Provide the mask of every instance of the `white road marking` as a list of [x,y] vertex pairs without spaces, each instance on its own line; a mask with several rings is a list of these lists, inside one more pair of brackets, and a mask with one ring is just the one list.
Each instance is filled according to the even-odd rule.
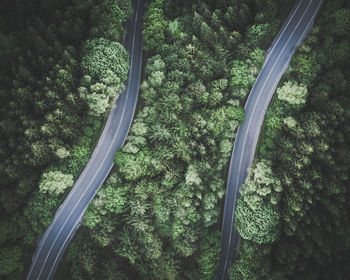
[[[296,45],[297,46],[300,44],[303,39],[305,35],[305,33],[307,33],[309,28],[312,23],[312,19],[308,24],[304,31],[303,32],[301,36]],[[294,50],[290,55],[287,60],[284,66],[285,68],[290,62],[291,58],[294,54],[295,48]],[[275,91],[280,80],[280,79],[281,78],[277,79],[272,88],[272,89],[274,89],[273,93]],[[320,6],[322,2],[321,0],[320,2],[312,17],[313,18],[315,14],[316,14],[319,9]],[[255,138],[257,138],[257,136],[259,133],[260,129],[257,129],[255,132]],[[266,99],[266,101],[264,104],[264,108],[266,108],[267,107],[269,99]],[[268,109],[264,110],[266,111]]]
[[[70,237],[72,233],[76,228],[79,223],[83,217],[85,212],[85,210],[84,210],[77,220],[69,233],[67,237],[63,243],[53,263],[48,276],[47,279],[50,279],[51,275],[54,271],[56,264],[56,263],[59,259],[61,252],[65,247],[66,244],[70,238]],[[103,181],[108,177],[109,173],[108,171],[105,176]],[[109,171],[112,169],[113,165],[112,165],[109,170]],[[93,197],[92,197],[89,202],[91,201]]]
[[[294,16],[300,5],[302,1],[302,0],[298,2],[298,4],[294,10],[288,21],[284,26],[284,27],[280,33],[280,35],[275,43],[273,47],[270,51],[271,54],[274,50],[274,49],[280,40],[283,34]],[[249,94],[248,98],[245,105],[244,109],[246,109],[246,107],[248,103],[250,98],[251,98],[251,94]],[[236,151],[234,148],[231,157],[231,162],[234,157]],[[239,129],[240,131],[241,126],[238,127],[237,136],[239,133]],[[228,176],[230,179],[230,175],[232,170],[230,168],[229,172],[229,176]],[[261,72],[260,72],[257,78],[258,81]],[[251,91],[252,92],[254,88],[254,85]]]
[[[265,88],[266,83],[273,71],[276,64],[278,63],[281,56],[288,43],[298,27],[299,27],[300,23],[304,17],[306,13],[306,12],[313,1],[314,0],[311,0],[308,5],[303,14],[301,18],[298,22],[292,33],[281,51],[278,57],[271,68],[267,78],[264,81],[262,88],[260,92],[262,92]],[[245,143],[250,125],[253,118],[250,118],[248,124],[244,137],[243,144]],[[239,165],[238,174],[239,175],[241,170],[242,157],[243,157],[244,150],[242,147]],[[228,259],[229,250],[228,249],[225,259],[225,263],[223,271],[225,272],[226,270]],[[259,100],[261,96],[259,94],[253,107],[252,113],[253,112],[254,112]],[[228,248],[230,248],[231,242],[231,238],[233,230],[231,229],[230,231],[229,239]],[[233,206],[234,205],[236,204],[237,192],[235,192],[234,202]],[[234,215],[233,213],[232,218],[230,225],[230,229],[231,227],[232,228],[233,223]],[[278,42],[278,40],[271,52],[272,55],[272,53]],[[236,184],[234,185],[238,185],[238,183],[239,177],[237,177]],[[317,8],[312,17],[313,18],[316,13],[318,9]],[[291,19],[294,17],[295,13],[294,14],[290,19],[289,23],[286,26],[290,23]],[[224,272],[221,279],[223,279],[225,275],[225,273]],[[284,30],[279,38],[280,39],[281,37],[284,32]],[[248,102],[250,95],[249,96],[246,104],[248,104]],[[278,80],[277,84],[280,81]],[[299,38],[298,43],[300,40]],[[320,3],[322,2],[321,0]]]
[[[304,0],[300,0],[298,4],[290,17],[288,21],[284,26],[279,36],[269,53],[270,54],[272,54],[274,50],[278,44],[280,40],[283,36],[282,36],[283,34],[286,30],[290,23],[294,17],[301,4],[303,1]],[[246,109],[246,108],[251,97],[251,94],[249,94],[248,98],[245,105],[244,109]],[[262,71],[261,70],[256,80],[258,80],[260,75]],[[254,84],[252,89],[251,92],[253,92],[255,84]],[[263,68],[265,65],[265,61],[266,63],[268,59],[265,60]]]
[[[113,139],[109,148],[105,156],[95,174],[90,183],[83,193],[73,209],[67,217],[66,220],[53,243],[47,255],[38,276],[39,278],[41,274],[48,257],[54,245],[57,240],[59,235],[68,221],[74,211],[77,207],[82,198],[85,194],[98,174],[98,172],[101,168],[105,161],[111,149],[121,127],[121,120],[119,126],[117,130],[114,135]],[[131,64],[128,81],[128,85],[126,95],[125,106],[124,106],[121,118],[122,119],[125,113],[126,106],[129,95],[130,81],[133,65],[133,56],[135,41],[135,37],[136,27],[137,21],[138,11],[140,0],[139,0],[137,6],[137,10],[135,16],[135,24],[133,40],[131,54]],[[51,232],[52,226],[47,234],[45,238],[42,243],[35,260],[28,275],[28,280],[33,269],[42,247],[47,238],[48,234]],[[78,180],[82,181],[83,175],[87,172],[88,166],[87,165]],[[68,196],[63,205],[64,206],[67,204]],[[107,128],[107,123],[111,121],[109,117],[105,128]],[[92,162],[92,156],[88,164]],[[94,151],[93,155],[96,154],[95,152],[99,147]],[[73,194],[69,196],[71,197],[73,195]],[[75,226],[78,224],[76,222]],[[60,252],[63,249],[61,248]],[[57,256],[55,260],[56,262]],[[74,192],[75,188],[72,193]],[[77,184],[78,186],[78,181]]]

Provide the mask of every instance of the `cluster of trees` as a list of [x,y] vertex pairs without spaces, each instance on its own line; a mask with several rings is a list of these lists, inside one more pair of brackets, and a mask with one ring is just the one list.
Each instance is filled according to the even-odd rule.
[[[145,14],[144,45],[147,60],[141,90],[141,104],[124,147],[115,154],[116,167],[89,207],[83,225],[69,248],[57,275],[57,279],[213,279],[220,252],[220,222],[228,166],[236,129],[244,118],[244,102],[263,63],[265,52],[294,2],[290,0],[226,0],[184,1],[150,0]],[[128,55],[120,43],[124,34],[123,23],[131,15],[131,0],[74,1],[4,0],[0,12],[0,128],[1,182],[0,199],[0,279],[23,279],[26,267],[30,262],[36,240],[51,221],[54,213],[89,157],[103,120],[113,100],[120,94],[128,69]],[[230,272],[232,279],[345,279],[350,272],[346,262],[350,256],[349,182],[350,150],[348,143],[350,111],[349,87],[350,5],[344,0],[326,2],[322,15],[293,60],[267,115],[256,161],[242,190],[236,213],[236,226],[242,237],[238,260]]]
[[[225,181],[236,129],[244,118],[244,101],[264,61],[264,48],[278,30],[279,19],[270,15],[272,8],[276,16],[285,2],[280,5],[270,1],[184,1],[150,0],[145,15],[144,33],[144,46],[147,58],[141,90],[141,105],[136,115],[125,145],[115,156],[116,167],[87,210],[83,225],[69,249],[57,274],[57,278],[91,279],[213,279],[220,252],[220,218],[226,186]],[[275,187],[271,195],[265,194],[273,201],[278,201],[280,189]],[[276,235],[276,229],[269,230],[270,224],[266,224],[266,232]],[[268,189],[273,182],[262,182]],[[255,13],[255,7],[260,7],[259,13]],[[261,202],[260,209],[267,208]],[[278,224],[274,219],[271,224]],[[263,218],[256,216],[257,221]]]
[[54,213],[87,160],[108,108],[121,91],[128,69],[128,54],[120,43],[124,32],[122,24],[129,16],[132,10],[131,2],[127,0],[79,1],[34,0],[29,2],[22,0],[12,1],[6,0],[1,2],[0,17],[0,134],[1,179],[0,198],[0,244],[1,250],[0,279],[24,279],[25,267],[29,265],[35,246],[35,241],[42,233],[51,220]]
[[[350,171],[350,145],[350,100],[349,96],[350,80],[350,57],[349,52],[350,38],[349,34],[350,6],[347,1],[327,1],[324,6],[322,13],[312,31],[298,51],[284,80],[279,88],[267,115],[257,159],[242,190],[242,196],[238,204],[236,215],[237,221],[236,226],[242,237],[238,260],[231,270],[231,279],[347,279],[350,272],[348,263],[350,258],[350,203],[349,177]],[[263,209],[259,206],[263,201]]]

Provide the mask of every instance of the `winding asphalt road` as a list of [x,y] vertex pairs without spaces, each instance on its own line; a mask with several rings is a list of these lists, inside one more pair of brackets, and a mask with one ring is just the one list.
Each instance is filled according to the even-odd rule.
[[245,120],[238,130],[232,154],[227,185],[223,218],[221,244],[221,254],[218,275],[219,280],[227,279],[228,275],[227,271],[228,267],[235,259],[240,236],[234,226],[235,219],[234,215],[239,195],[239,189],[245,181],[247,177],[247,170],[252,164],[261,127],[269,104],[279,82],[282,76],[286,70],[297,47],[306,36],[312,26],[323,0],[298,0],[293,9],[279,33],[269,49],[262,69],[249,95],[245,108]]
[[125,38],[124,45],[130,55],[130,68],[125,90],[121,95],[116,102],[117,106],[111,110],[107,122],[97,145],[88,163],[65,200],[56,213],[52,222],[43,235],[33,257],[31,266],[26,279],[29,280],[47,280],[52,278],[57,267],[64,252],[79,226],[83,217],[85,210],[108,175],[114,164],[114,154],[116,150],[123,146],[132,122],[136,106],[138,95],[141,74],[142,52],[142,22],[144,11],[144,4],[146,0],[133,0],[134,13],[127,26],[127,33]]

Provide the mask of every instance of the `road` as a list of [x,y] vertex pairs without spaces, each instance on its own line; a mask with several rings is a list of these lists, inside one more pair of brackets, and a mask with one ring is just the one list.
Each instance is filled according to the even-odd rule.
[[124,45],[130,55],[130,68],[125,90],[121,95],[116,102],[118,104],[111,111],[99,141],[89,161],[67,197],[56,213],[52,222],[43,235],[33,257],[31,266],[26,279],[29,280],[47,280],[52,278],[57,267],[64,252],[79,226],[83,217],[85,210],[108,175],[114,164],[114,154],[116,150],[123,146],[132,122],[136,106],[138,95],[141,74],[142,54],[142,33],[141,33],[144,10],[144,2],[147,0],[134,0],[134,13],[127,26],[127,33],[124,41]]
[[219,280],[228,279],[227,269],[235,259],[240,236],[234,226],[235,219],[234,214],[239,196],[239,189],[245,181],[247,177],[247,169],[252,165],[261,127],[269,104],[279,82],[287,68],[294,53],[297,47],[306,36],[312,26],[323,0],[298,0],[291,12],[282,28],[269,49],[262,69],[250,93],[245,106],[245,120],[239,128],[237,134],[232,154],[226,192],[223,218],[221,244],[221,254],[219,266],[217,273]]

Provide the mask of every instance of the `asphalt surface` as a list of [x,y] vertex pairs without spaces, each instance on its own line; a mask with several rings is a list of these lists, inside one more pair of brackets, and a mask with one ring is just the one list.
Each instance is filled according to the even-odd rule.
[[52,222],[43,235],[33,257],[31,266],[26,279],[31,280],[47,280],[52,278],[57,267],[64,252],[79,226],[83,217],[85,210],[108,175],[114,164],[114,152],[123,146],[132,122],[136,106],[138,95],[141,74],[142,54],[142,23],[144,11],[144,4],[146,0],[133,0],[134,13],[127,26],[127,32],[124,41],[124,45],[130,55],[130,68],[125,90],[121,95],[116,102],[118,104],[111,111],[99,141],[88,163],[73,187],[66,199],[57,211]]
[[245,181],[247,177],[247,170],[252,164],[260,131],[268,106],[280,80],[286,70],[297,47],[306,36],[312,26],[323,0],[298,0],[282,28],[269,49],[262,69],[250,93],[245,106],[245,120],[239,128],[237,134],[232,154],[227,185],[223,218],[221,244],[221,254],[219,266],[217,273],[219,280],[228,279],[228,274],[227,270],[229,266],[235,259],[240,236],[234,227],[235,219],[234,214],[239,196],[239,189]]

